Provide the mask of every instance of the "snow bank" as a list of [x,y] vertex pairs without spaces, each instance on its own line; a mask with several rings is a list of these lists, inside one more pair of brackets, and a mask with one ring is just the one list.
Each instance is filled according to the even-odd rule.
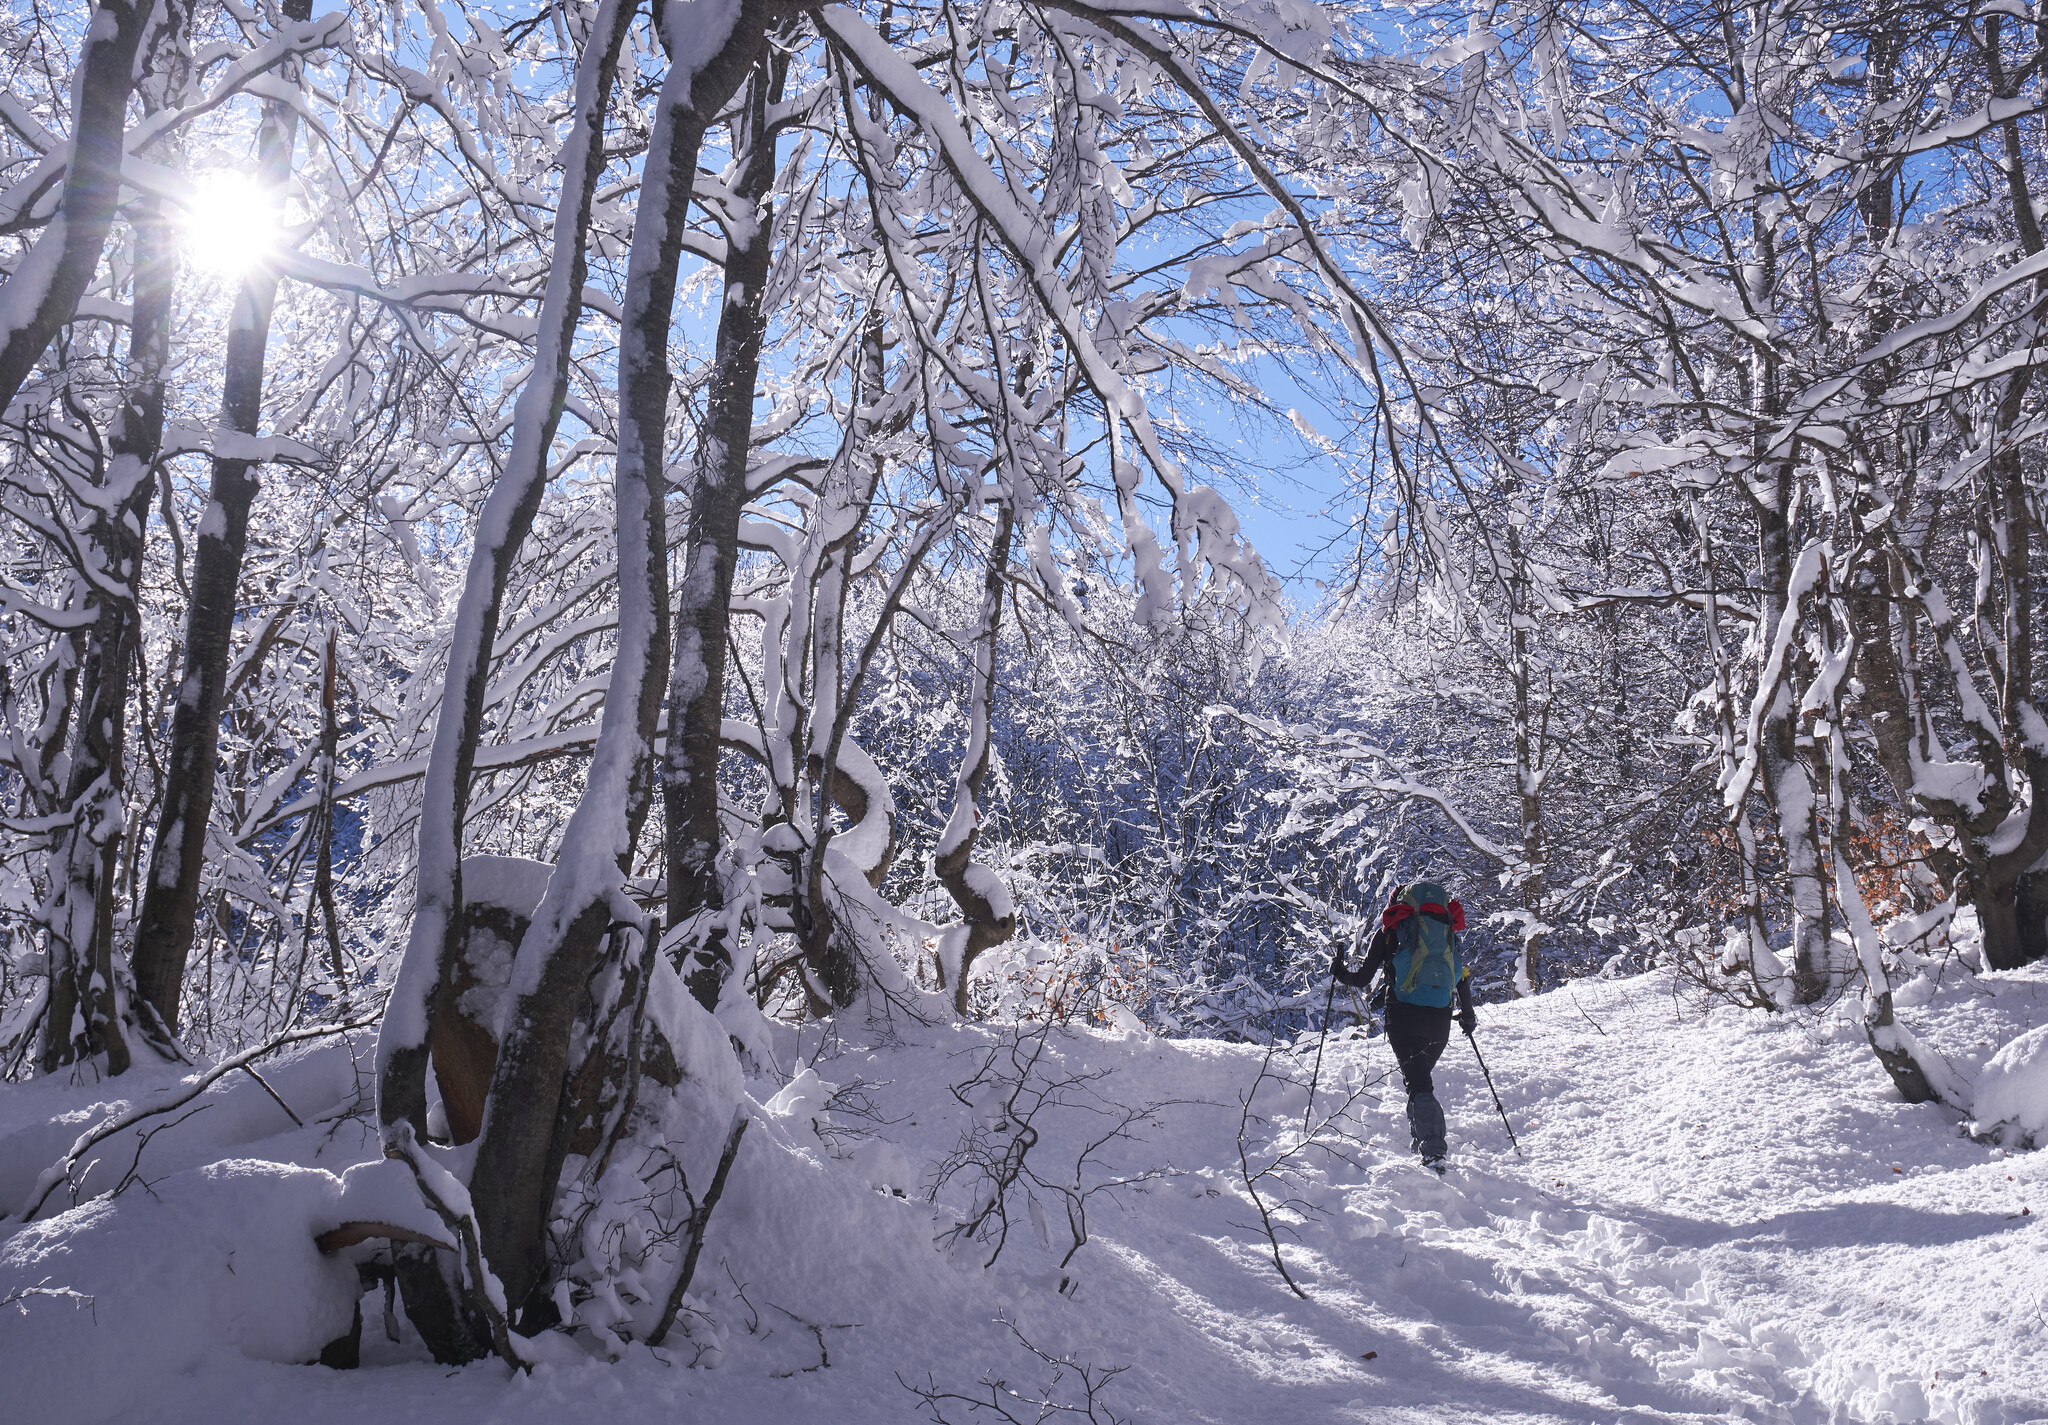
[[251,1160],[232,1160],[181,1173],[24,1227],[0,1245],[0,1299],[4,1301],[7,1414],[22,1420],[85,1422],[107,1420],[145,1405],[169,1378],[192,1370],[211,1354],[227,1349],[258,1361],[314,1361],[325,1344],[349,1332],[358,1296],[357,1270],[349,1259],[322,1256],[312,1239],[341,1220],[342,1182],[326,1171]]
[[2002,1047],[1982,1070],[1976,1088],[1974,1133],[2009,1146],[2028,1146],[2048,1143],[2048,1024],[2016,1037]]
[[[368,1099],[372,1035],[359,1033],[293,1044],[253,1066],[263,1081],[244,1071],[225,1076],[187,1104],[111,1137],[89,1151],[72,1176],[82,1197],[104,1192],[133,1164],[149,1180],[232,1156],[256,1141],[266,1144],[259,1156],[271,1161],[307,1161],[326,1152],[352,1162],[365,1134],[335,1120]],[[43,1171],[59,1161],[85,1132],[156,1095],[169,1095],[193,1075],[179,1066],[153,1067],[95,1083],[75,1084],[62,1074],[9,1086],[0,1099],[0,1213],[18,1213]],[[293,1113],[311,1129],[288,1147],[276,1135],[294,1133]],[[67,1201],[61,1185],[50,1207]]]
[[[454,1373],[432,1365],[401,1315],[391,1342],[370,1318],[358,1372],[294,1367],[347,1327],[348,1269],[311,1253],[313,1231],[368,1219],[435,1236],[404,1168],[344,1139],[318,1165],[372,1158],[340,1178],[240,1161],[170,1178],[29,1229],[0,1247],[0,1294],[38,1283],[95,1298],[35,1297],[0,1311],[0,1377],[15,1385],[4,1418],[96,1421],[124,1411],[153,1425],[351,1425],[384,1420],[759,1425],[893,1425],[929,1417],[904,1384],[971,1393],[983,1377],[1039,1393],[1056,1373],[1009,1332],[1072,1362],[1056,1388],[1069,1401],[1078,1369],[1116,1370],[1105,1403],[1121,1418],[1203,1425],[1280,1419],[1305,1425],[1509,1420],[1555,1425],[1745,1418],[1794,1425],[1920,1420],[1989,1425],[2048,1419],[2048,1366],[2027,1323],[2048,1263],[2048,1157],[1963,1138],[1947,1109],[1901,1102],[1852,1017],[1691,1007],[1658,975],[1573,984],[1482,1012],[1479,1039],[1522,1148],[1511,1148],[1473,1054],[1454,1042],[1435,1074],[1454,1146],[1444,1178],[1416,1166],[1386,1041],[1331,1034],[1322,1057],[1317,1115],[1357,1096],[1325,1141],[1264,1181],[1302,1301],[1282,1283],[1239,1170],[1241,1102],[1262,1070],[1258,1047],[1120,1032],[1051,1032],[1041,1048],[987,1024],[759,1025],[780,1073],[643,1083],[642,1113],[653,1132],[622,1145],[579,1236],[592,1270],[570,1294],[576,1344],[526,1376],[488,1360]],[[1979,1083],[1983,1112],[2007,1113],[2048,1020],[2048,964],[1990,976],[1934,971],[1910,1012],[1913,1031]],[[658,1351],[622,1343],[606,1323],[643,1325],[672,1284],[678,1244],[650,1237],[635,1200],[681,1216],[680,1172],[701,1195],[738,1092],[753,1117],[673,1331]],[[1285,1056],[1293,1083],[1260,1089],[1246,1130],[1253,1163],[1272,1164],[1298,1142],[1316,1039]],[[1021,1143],[1032,1178],[1011,1195],[1006,1246],[948,1237],[985,1191],[991,1157]],[[664,977],[649,1006],[682,1071],[700,1064],[722,1031]],[[64,1110],[109,1090],[0,1085],[0,1126]],[[235,1156],[304,1154],[315,1127],[232,1149]],[[1096,1146],[1124,1111],[1151,1106]]]

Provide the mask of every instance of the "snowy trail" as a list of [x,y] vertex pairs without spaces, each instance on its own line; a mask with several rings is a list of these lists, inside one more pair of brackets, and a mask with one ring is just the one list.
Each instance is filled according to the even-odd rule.
[[[1530,1179],[1550,1201],[1519,1235],[1521,1252],[1557,1254],[1564,1281],[1616,1308],[1595,1330],[1553,1333],[1587,1364],[1583,1375],[1623,1405],[1682,1413],[1687,1391],[1746,1407],[1751,1418],[2009,1421],[2048,1417],[2048,1381],[2038,1348],[2048,1294],[2048,1246],[2036,1224],[2044,1175],[2038,1154],[2010,1156],[1957,1137],[1950,1113],[1898,1101],[1847,1019],[1760,1016],[1723,1009],[1701,1020],[1635,983],[1588,983],[1498,1012],[1498,1070],[1510,1113],[1527,1121]],[[2048,986],[2038,977],[1994,977],[1911,1010],[1927,1037],[1973,1070],[2000,1040],[2048,1019]],[[1484,1142],[1483,1087],[1467,1061],[1450,1060],[1461,1131]]]
[[[1177,1173],[1095,1200],[1063,1295],[1064,1214],[1048,1199],[1044,1237],[1026,1214],[993,1269],[973,1250],[936,1254],[934,1210],[915,1191],[973,1118],[952,1095],[992,1038],[983,1027],[934,1029],[887,1048],[845,1048],[815,1064],[822,1083],[749,1144],[712,1232],[700,1305],[714,1319],[675,1359],[707,1350],[717,1369],[688,1370],[638,1354],[618,1364],[556,1365],[514,1382],[494,1363],[450,1373],[382,1341],[367,1298],[364,1370],[348,1373],[256,1363],[225,1352],[155,1385],[152,1420],[576,1419],[885,1422],[928,1419],[903,1379],[963,1391],[985,1374],[1034,1388],[1051,1374],[1010,1339],[999,1313],[1043,1349],[1120,1373],[1103,1396],[1116,1415],[1139,1421],[1884,1421],[1998,1425],[2048,1418],[2048,1364],[2039,1348],[2048,1301],[2047,1162],[1962,1140],[1945,1110],[1898,1103],[1853,1026],[1838,1018],[1690,1012],[1651,978],[1592,983],[1483,1012],[1481,1039],[1528,1156],[1513,1155],[1467,1046],[1453,1042],[1437,1078],[1452,1123],[1453,1161],[1442,1180],[1410,1160],[1383,1042],[1331,1041],[1322,1092],[1363,1091],[1338,1154],[1313,1154],[1267,1197],[1291,1200],[1285,1261],[1310,1298],[1298,1301],[1278,1277],[1237,1169],[1238,1096],[1257,1076],[1259,1052],[1240,1046],[1092,1034],[1049,1040],[1045,1074],[1103,1074],[1090,1087],[1119,1105],[1161,1104],[1082,1176],[1173,1166]],[[2048,973],[2038,969],[1943,990],[1910,1009],[1916,1030],[1971,1072],[2005,1039],[2048,1018]],[[1044,1112],[1032,1162],[1058,1180],[1101,1116],[1074,1108]],[[1261,1097],[1263,1152],[1299,1133],[1303,1094]],[[911,1181],[906,1198],[870,1187]]]

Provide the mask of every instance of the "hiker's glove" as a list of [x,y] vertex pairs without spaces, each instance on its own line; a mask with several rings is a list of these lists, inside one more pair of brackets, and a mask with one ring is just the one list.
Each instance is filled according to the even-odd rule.
[[1468,1006],[1460,1010],[1457,1017],[1462,1031],[1469,1036],[1473,1034],[1476,1029],[1477,1021],[1476,1009]]
[[1345,958],[1342,950],[1333,953],[1331,972],[1333,978],[1341,978],[1346,972]]

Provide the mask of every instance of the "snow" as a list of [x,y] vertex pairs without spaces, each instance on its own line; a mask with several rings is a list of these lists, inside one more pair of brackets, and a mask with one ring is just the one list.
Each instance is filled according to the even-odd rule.
[[54,1286],[74,1295],[35,1293],[13,1303],[0,1335],[7,1364],[7,1400],[12,1419],[100,1421],[149,1405],[164,1384],[221,1355],[277,1362],[313,1361],[326,1343],[348,1332],[358,1293],[354,1262],[320,1254],[312,1238],[338,1223],[342,1182],[330,1172],[266,1162],[232,1159],[170,1176],[142,1190],[85,1205],[50,1221],[31,1224],[0,1245],[0,1299]]
[[[726,1027],[692,996],[669,961],[656,958],[650,979],[646,1011],[648,1024],[665,1038],[683,1078],[661,1102],[661,1115],[672,1139],[697,1138],[717,1133],[728,1121],[745,1092],[737,1062],[728,1049]],[[716,1141],[691,1143],[697,1157],[716,1154]],[[695,1180],[707,1182],[712,1165],[709,1160],[691,1165],[702,1169]],[[655,1096],[644,1087],[643,1098],[651,1101]]]
[[970,889],[986,901],[993,919],[999,922],[1015,914],[1014,901],[1007,886],[993,870],[977,863],[970,863],[963,872],[963,878]]
[[[1151,1422],[1664,1421],[1722,1419],[2011,1425],[2048,1416],[2048,1367],[2024,1315],[2048,1286],[2048,1237],[2040,1227],[2048,1158],[1962,1137],[1954,1112],[1900,1101],[1865,1045],[1856,1006],[1774,1014],[1693,1006],[1660,974],[1587,981],[1482,1011],[1479,1039],[1527,1157],[1513,1154],[1469,1050],[1454,1041],[1437,1075],[1454,1151],[1441,1181],[1411,1161],[1383,1040],[1332,1038],[1322,1063],[1317,1113],[1362,1094],[1323,1150],[1296,1154],[1267,1196],[1286,1196],[1284,1258],[1309,1299],[1296,1300],[1276,1273],[1236,1163],[1240,1100],[1259,1072],[1257,1048],[1112,1029],[1051,1033],[1038,1067],[1043,1081],[1099,1074],[1033,1117],[1037,1207],[1018,1197],[1010,1239],[991,1267],[986,1244],[934,1245],[977,1195],[971,1173],[956,1173],[928,1200],[940,1167],[973,1129],[1013,1142],[1005,1099],[977,1069],[1010,1063],[999,1025],[777,1026],[775,1059],[797,1075],[746,1081],[747,1134],[676,1333],[657,1354],[634,1345],[616,1363],[564,1354],[520,1377],[493,1361],[449,1372],[376,1328],[382,1296],[365,1298],[364,1370],[296,1366],[339,1310],[306,1240],[327,1218],[406,1210],[404,1174],[366,1141],[348,1178],[242,1163],[180,1174],[23,1230],[0,1247],[7,1285],[33,1280],[96,1295],[101,1325],[63,1298],[32,1298],[29,1334],[0,1323],[0,1369],[73,1394],[34,1418],[105,1419],[146,1399],[152,1421],[556,1420],[898,1423],[927,1417],[901,1381],[970,1390],[984,1373],[1033,1390],[1051,1378],[998,1318],[1046,1351],[1125,1370],[1105,1396],[1117,1414]],[[2048,1061],[2048,967],[1974,977],[1951,963],[1905,1017],[1995,1109]],[[1255,1164],[1298,1145],[1305,1093],[1267,1081],[1249,1139]],[[32,1084],[0,1090],[0,1120],[53,1116],[104,1095]],[[1061,1188],[1143,1174],[1155,1176],[1087,1199],[1087,1241],[1060,1270],[1071,1237]],[[1146,1110],[1089,1160],[1078,1155],[1103,1130],[1105,1105]],[[275,1319],[219,1348],[237,1309],[276,1300]],[[304,1156],[306,1137],[294,1131],[232,1154]],[[728,1085],[709,1086],[689,1118],[711,1124]],[[716,1142],[692,1143],[691,1183]],[[1314,1040],[1294,1058],[1304,1082]]]
[[[228,1157],[260,1142],[261,1155],[279,1161],[344,1166],[362,1154],[367,1139],[358,1120],[347,1117],[368,1102],[369,1036],[361,1032],[292,1045],[252,1066],[307,1126],[300,1130],[260,1083],[243,1071],[228,1075],[167,1116],[177,1123],[146,1119],[136,1127],[153,1135],[140,1148],[134,1133],[117,1134],[87,1153],[72,1175],[86,1193],[103,1192],[132,1165],[149,1180]],[[182,1066],[138,1059],[138,1069],[98,1084],[75,1086],[62,1074],[7,1087],[0,1095],[0,1211],[19,1213],[41,1174],[60,1160],[87,1129],[179,1086],[192,1074]],[[44,1214],[68,1200],[61,1185]]]
[[224,508],[218,501],[209,500],[201,519],[195,531],[195,536],[201,539],[224,540],[227,534],[226,519]]
[[1981,798],[1986,782],[1984,766],[1979,762],[1915,761],[1913,795],[1930,801],[1945,802],[1964,808],[1974,815],[1981,813]]
[[835,762],[837,772],[859,786],[867,798],[866,810],[860,822],[835,835],[832,844],[865,873],[881,865],[892,846],[892,824],[896,807],[887,780],[869,754],[850,738],[843,738]]
[[5,282],[0,284],[0,341],[11,340],[15,333],[29,328],[52,286],[67,238],[67,219],[60,211],[52,217],[27,255],[20,259]]
[[675,46],[671,56],[671,84],[678,88],[680,104],[689,105],[692,81],[720,54],[738,19],[740,7],[734,0],[671,0],[663,9],[663,30]]
[[554,869],[551,864],[520,857],[477,854],[463,858],[462,867],[465,904],[503,907],[523,918],[531,918],[540,905]]
[[417,1179],[409,1164],[397,1158],[381,1158],[355,1165],[342,1174],[339,1204],[335,1212],[337,1223],[377,1224],[401,1229],[423,1239],[447,1244],[449,1235],[445,1222],[423,1201]]
[[2016,1141],[2029,1140],[2034,1147],[2048,1140],[2048,1024],[2016,1037],[2001,1048],[1984,1069],[1977,1082],[1974,1109],[1979,1133],[1993,1134]]

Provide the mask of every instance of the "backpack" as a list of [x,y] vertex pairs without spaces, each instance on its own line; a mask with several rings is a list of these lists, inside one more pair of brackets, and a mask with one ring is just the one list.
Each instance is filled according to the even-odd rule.
[[1457,983],[1468,973],[1458,953],[1454,923],[1454,902],[1440,883],[1420,880],[1401,889],[1385,916],[1396,939],[1390,975],[1393,996],[1404,1003],[1441,1008],[1450,1007]]

